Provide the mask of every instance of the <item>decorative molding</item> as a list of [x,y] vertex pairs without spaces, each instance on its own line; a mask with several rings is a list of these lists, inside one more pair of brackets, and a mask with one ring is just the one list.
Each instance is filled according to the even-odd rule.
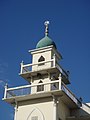
[[28,116],[26,120],[32,120],[30,118],[34,111],[38,111],[39,114],[37,115],[41,115],[40,116],[41,119],[39,120],[45,120],[44,115],[40,109],[36,107],[34,107]]

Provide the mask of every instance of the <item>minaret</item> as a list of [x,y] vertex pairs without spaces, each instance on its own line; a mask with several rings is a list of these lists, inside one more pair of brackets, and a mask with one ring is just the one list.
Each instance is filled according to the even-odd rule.
[[67,84],[70,84],[68,75],[66,71],[59,65],[59,62],[62,58],[61,54],[58,51],[55,42],[49,37],[48,30],[49,21],[47,21],[44,23],[45,27],[45,37],[40,40],[37,44],[35,49],[33,50],[29,50],[29,54],[30,52],[32,56],[32,63],[30,64],[24,64],[24,62],[21,63],[21,65],[20,76],[24,78],[25,80],[29,82],[29,84],[27,85],[11,88],[5,87],[5,92],[3,100],[4,100],[9,103],[15,107],[15,116],[14,120],[71,120],[70,117],[72,117],[71,112],[71,110],[75,109],[79,109],[81,107],[81,103],[73,93],[67,88]]

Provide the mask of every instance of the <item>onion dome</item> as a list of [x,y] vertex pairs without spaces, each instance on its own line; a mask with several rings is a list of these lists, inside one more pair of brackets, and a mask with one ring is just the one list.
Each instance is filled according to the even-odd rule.
[[51,41],[53,40],[47,36],[46,36],[43,38],[37,43],[36,48],[40,48],[49,46],[53,45],[56,49],[56,46],[54,42],[55,41]]
[[50,46],[53,45],[56,49],[56,46],[54,42],[53,40],[52,42],[52,39],[48,37],[48,29],[49,21],[45,21],[44,25],[46,26],[45,29],[45,37],[43,38],[37,43],[36,48],[36,49],[44,47]]

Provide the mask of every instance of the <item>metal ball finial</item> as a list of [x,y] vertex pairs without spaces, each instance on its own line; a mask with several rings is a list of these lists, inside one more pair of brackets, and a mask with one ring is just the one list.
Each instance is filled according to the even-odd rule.
[[44,23],[45,27],[45,36],[48,36],[48,30],[49,26],[48,28],[49,24],[49,21],[45,21]]

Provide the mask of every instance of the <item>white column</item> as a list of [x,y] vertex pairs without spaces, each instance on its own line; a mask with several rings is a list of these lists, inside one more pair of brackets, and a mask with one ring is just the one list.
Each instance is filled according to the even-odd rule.
[[17,101],[14,103],[16,103],[15,107],[14,110],[15,108],[14,120],[17,120],[17,114],[18,108]]
[[14,110],[15,108],[14,119],[15,120],[17,120],[17,109],[16,111],[17,108],[15,106]]
[[[45,87],[45,91],[51,91],[51,84],[47,84],[49,85],[44,85]],[[49,82],[51,82],[51,75],[52,74],[48,73]]]
[[53,57],[54,61],[53,62],[53,67],[57,66],[56,65],[56,57],[54,53]]
[[53,103],[54,101],[53,108],[53,120],[57,120],[57,99],[54,95],[53,97]]

